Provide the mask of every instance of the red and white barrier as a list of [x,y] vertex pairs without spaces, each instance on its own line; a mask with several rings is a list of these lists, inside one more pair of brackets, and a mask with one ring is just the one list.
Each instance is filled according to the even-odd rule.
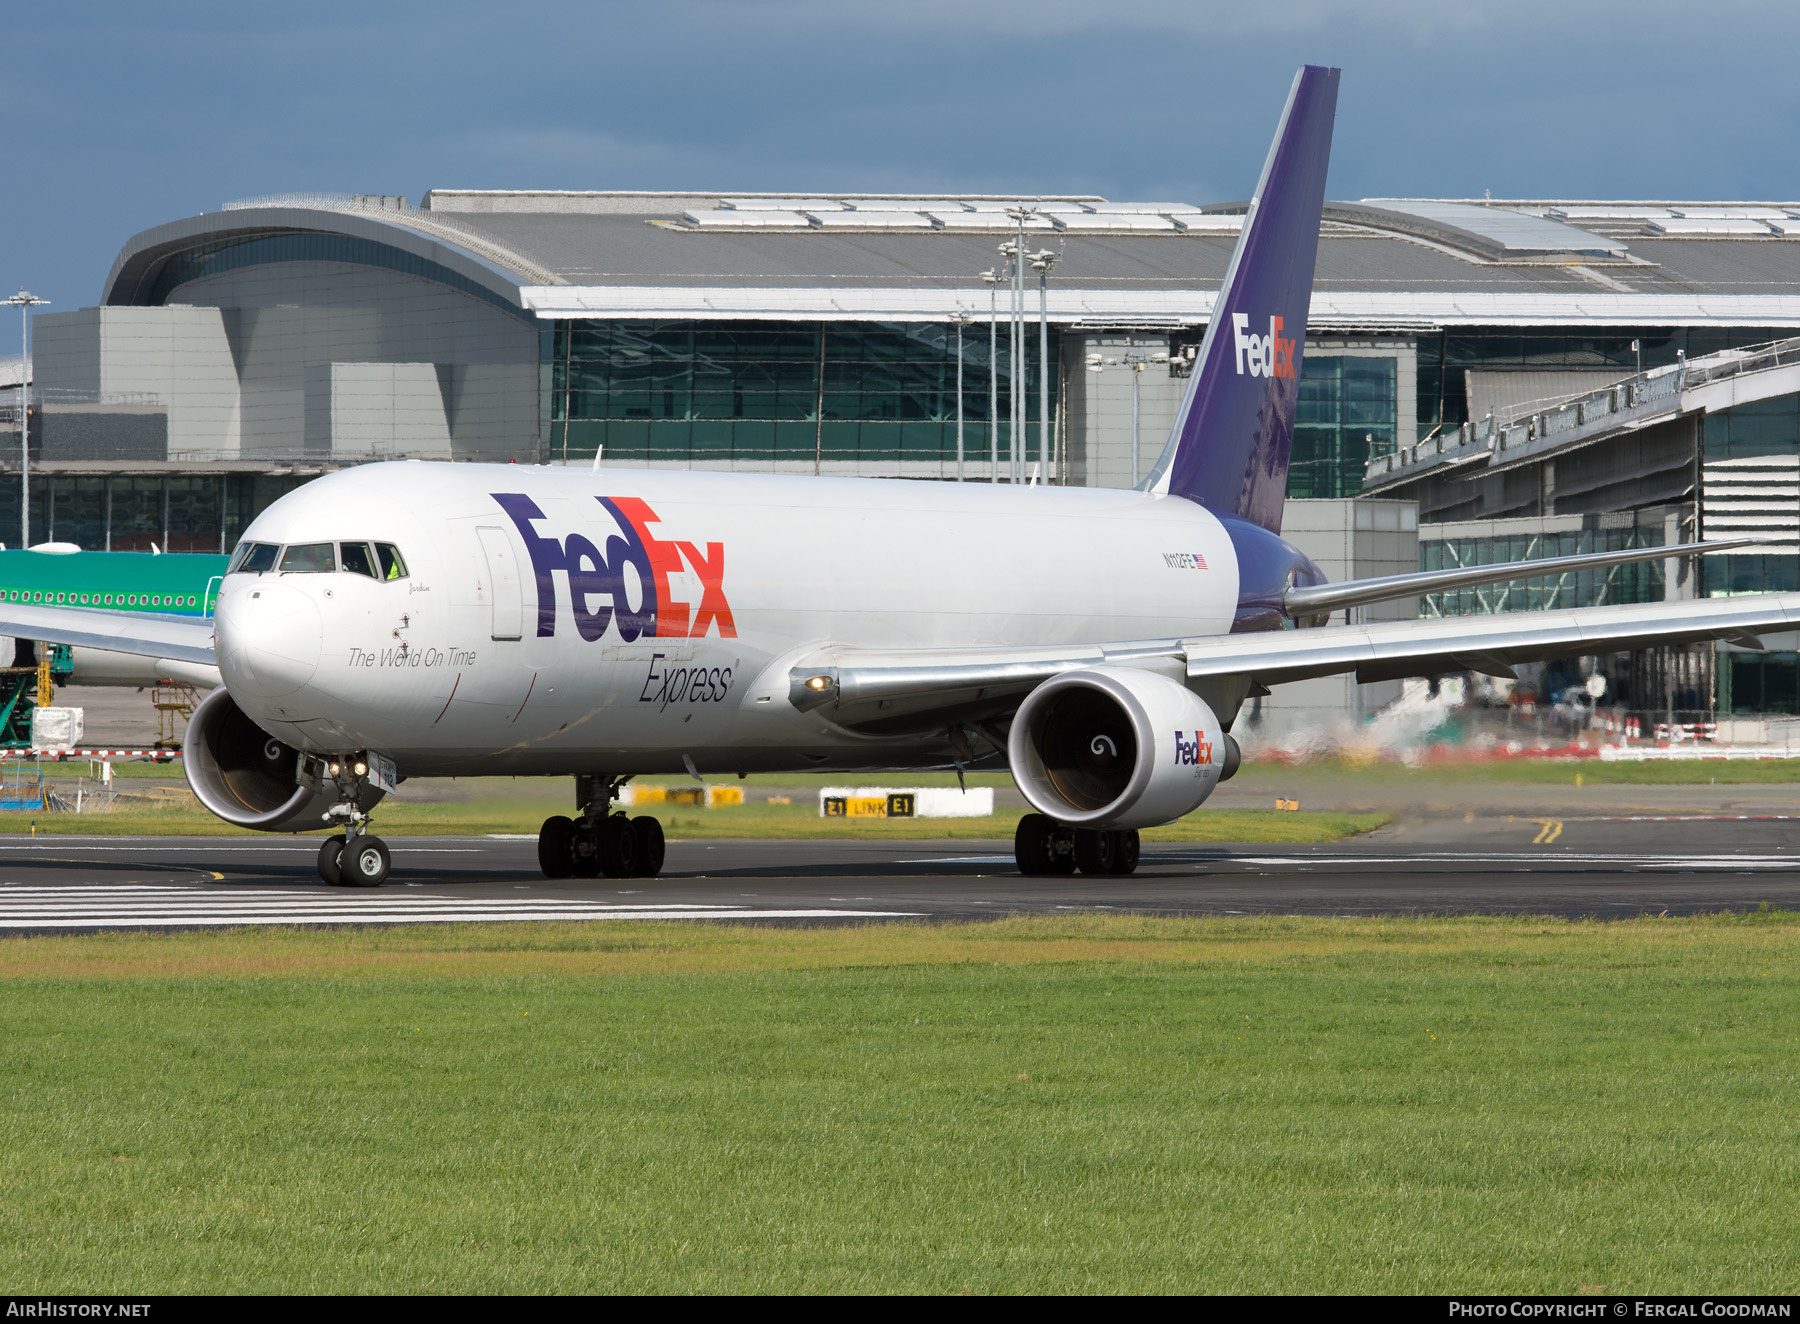
[[98,759],[103,760],[137,758],[147,758],[160,761],[170,761],[181,756],[181,750],[159,749],[110,750],[96,749],[44,749],[0,750],[0,760],[7,757],[47,759],[58,761],[77,759],[87,760]]
[[1684,742],[1700,742],[1717,743],[1717,722],[1677,724],[1658,723],[1655,728],[1655,737],[1658,744],[1676,744]]

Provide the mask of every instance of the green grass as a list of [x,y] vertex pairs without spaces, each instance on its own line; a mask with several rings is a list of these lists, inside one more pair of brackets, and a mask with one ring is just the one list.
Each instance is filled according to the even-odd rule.
[[1532,920],[1009,920],[989,925],[815,930],[610,925],[47,938],[0,943],[0,1276],[14,1293],[955,1291],[1010,1292],[1794,1293],[1800,1284],[1791,1195],[1800,1179],[1798,915],[1739,918],[1575,924]]
[[[672,839],[1011,839],[1021,810],[1001,809],[991,817],[955,819],[821,819],[815,802],[778,805],[751,801],[741,806],[707,809],[649,806],[642,812],[657,812]],[[1146,841],[1228,841],[1299,844],[1329,842],[1372,830],[1391,820],[1392,814],[1296,813],[1267,810],[1211,810],[1204,808],[1172,825],[1146,831]],[[565,804],[545,798],[485,798],[463,802],[388,802],[375,812],[375,830],[384,836],[536,833],[548,814],[569,812]],[[0,816],[0,836],[36,833],[40,835],[123,835],[268,836],[229,826],[182,794],[180,804],[156,810],[121,810],[84,814],[13,812]]]

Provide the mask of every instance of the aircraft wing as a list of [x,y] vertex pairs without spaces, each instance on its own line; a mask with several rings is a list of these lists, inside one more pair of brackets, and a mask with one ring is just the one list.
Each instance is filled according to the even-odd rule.
[[790,670],[790,700],[796,707],[871,734],[915,732],[934,726],[1003,722],[1030,689],[1059,672],[1106,664],[1134,666],[1185,679],[1203,695],[1231,706],[1272,685],[1333,674],[1354,673],[1361,683],[1466,670],[1511,677],[1514,664],[1692,642],[1722,640],[1761,649],[1760,634],[1800,629],[1800,592],[1256,632],[1192,638],[1057,648],[880,652],[826,648]]
[[210,666],[215,665],[213,620],[77,607],[0,603],[0,636],[84,647]]
[[1686,556],[1735,550],[1768,541],[1760,538],[1741,538],[1522,561],[1450,568],[1369,579],[1289,588],[1282,603],[1287,615],[1294,618],[1428,594],[1508,582],[1518,582],[1570,573]]

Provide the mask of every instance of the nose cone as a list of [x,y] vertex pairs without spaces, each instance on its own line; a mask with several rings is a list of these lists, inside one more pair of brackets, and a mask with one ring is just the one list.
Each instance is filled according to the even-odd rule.
[[312,679],[321,657],[322,618],[317,604],[309,594],[265,575],[260,582],[231,595],[221,604],[216,618],[221,675],[231,693],[268,699],[281,699],[298,691]]

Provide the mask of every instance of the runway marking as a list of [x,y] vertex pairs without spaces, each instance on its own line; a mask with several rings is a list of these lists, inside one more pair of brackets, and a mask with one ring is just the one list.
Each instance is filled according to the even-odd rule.
[[[246,853],[253,854],[288,853],[315,856],[318,852],[318,846],[198,846],[192,842],[176,845],[132,845],[118,846],[85,844],[90,838],[61,837],[41,839],[37,841],[0,842],[0,851],[11,850],[34,852],[57,849],[69,849],[71,842],[83,843],[77,848],[85,853],[100,852],[123,853],[162,852],[180,852],[186,854]],[[455,854],[484,854],[482,847],[390,847],[390,855]]]
[[1562,820],[1552,819],[1535,819],[1530,821],[1541,824],[1540,831],[1533,840],[1533,844],[1548,844],[1555,841],[1562,833],[1564,824]]
[[141,928],[345,924],[480,923],[567,920],[848,919],[917,917],[919,912],[811,907],[763,909],[731,904],[618,903],[559,898],[468,898],[390,893],[361,896],[287,889],[252,894],[181,886],[128,883],[113,885],[9,887],[0,893],[0,930],[63,928]]
[[[1408,865],[1513,868],[1528,864],[1534,872],[1563,872],[1573,867],[1643,870],[1800,871],[1800,856],[1749,854],[1690,855],[1654,857],[1633,853],[1596,853],[1567,851],[1554,854],[1511,852],[1342,853],[1279,855],[1237,855],[1219,852],[1144,851],[1143,866],[1163,864],[1206,865],[1247,869],[1290,869],[1308,872],[1326,865],[1333,869],[1387,869]],[[906,865],[965,865],[1008,868],[1014,864],[1010,855],[911,858],[895,862]]]
[[1710,813],[1698,812],[1690,813],[1676,813],[1653,815],[1582,816],[1568,820],[1583,822],[1682,822],[1795,821],[1800,815],[1776,814]]

